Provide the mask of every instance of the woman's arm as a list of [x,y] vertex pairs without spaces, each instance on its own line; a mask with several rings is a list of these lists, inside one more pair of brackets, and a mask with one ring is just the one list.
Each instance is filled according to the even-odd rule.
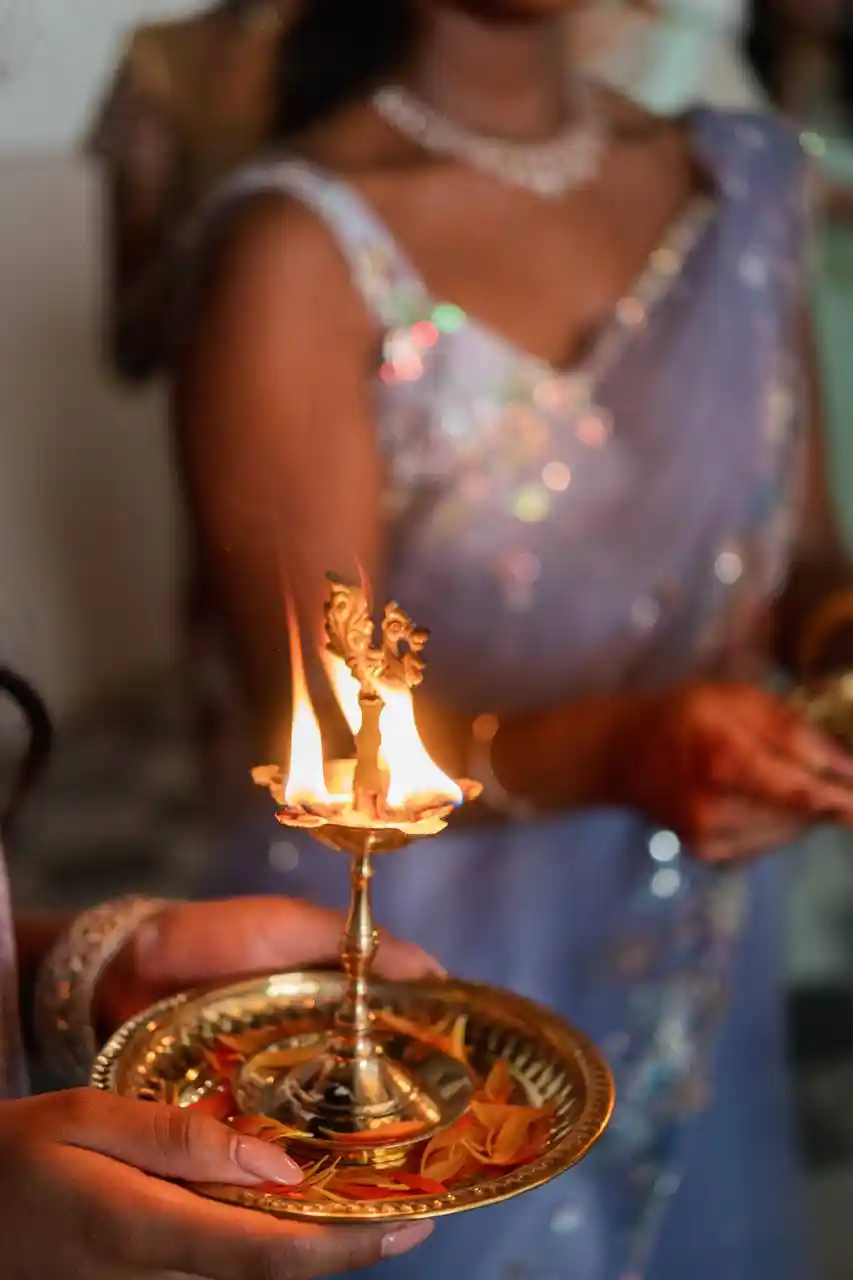
[[277,196],[257,200],[236,214],[210,266],[208,285],[198,298],[188,343],[178,359],[173,403],[186,482],[213,588],[226,614],[236,662],[266,750],[280,751],[290,700],[286,598],[288,592],[297,608],[307,652],[318,648],[327,570],[354,576],[361,569],[378,587],[382,565],[381,468],[374,434],[370,374],[377,350],[379,333],[351,286],[347,266],[324,228],[303,207]]

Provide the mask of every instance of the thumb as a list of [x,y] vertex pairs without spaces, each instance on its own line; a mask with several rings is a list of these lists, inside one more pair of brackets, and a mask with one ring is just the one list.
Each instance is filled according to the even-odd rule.
[[46,1114],[39,1117],[39,1128],[50,1141],[91,1150],[163,1178],[201,1183],[214,1182],[249,1186],[267,1182],[293,1186],[302,1180],[301,1168],[277,1146],[235,1131],[211,1117],[183,1108],[147,1103],[81,1088],[34,1100]]

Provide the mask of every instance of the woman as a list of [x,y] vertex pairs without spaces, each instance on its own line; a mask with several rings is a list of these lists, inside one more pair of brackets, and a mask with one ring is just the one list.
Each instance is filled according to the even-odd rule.
[[132,36],[90,142],[90,150],[105,164],[108,187],[108,231],[111,252],[109,327],[111,361],[123,377],[139,381],[161,370],[180,233],[206,193],[228,173],[251,156],[267,139],[272,104],[271,81],[277,40],[293,6],[288,0],[223,0],[208,11],[187,19],[141,27]]
[[[423,853],[390,860],[376,880],[379,918],[444,951],[460,974],[506,985],[553,1006],[599,1040],[616,1068],[620,1101],[608,1139],[568,1178],[520,1201],[449,1222],[401,1276],[719,1279],[723,1276],[805,1276],[779,999],[781,866],[750,856],[785,844],[828,814],[851,823],[850,764],[771,695],[741,682],[764,672],[767,632],[790,669],[806,641],[827,660],[850,650],[850,630],[834,628],[832,613],[852,585],[823,497],[819,438],[805,424],[802,271],[805,235],[804,160],[779,122],[705,111],[662,122],[567,75],[559,29],[569,0],[367,0],[341,14],[330,0],[311,0],[284,43],[280,157],[243,174],[211,214],[209,257],[177,373],[174,407],[195,507],[265,751],[277,752],[288,720],[281,581],[286,576],[306,631],[317,627],[325,570],[368,573],[378,599],[391,596],[433,631],[421,731],[445,768],[488,779],[492,808],[511,820],[449,832]],[[296,837],[270,852],[267,817],[230,854],[224,878],[233,889],[265,883],[339,903],[345,874],[335,857]]]
[[[11,1280],[139,1280],[165,1280],[178,1274],[215,1280],[240,1280],[252,1274],[300,1280],[361,1266],[414,1247],[429,1233],[425,1229],[307,1230],[208,1202],[174,1185],[179,1181],[295,1184],[300,1171],[283,1152],[259,1140],[234,1134],[212,1118],[80,1089],[25,1099],[13,942],[16,934],[22,987],[38,990],[34,1011],[50,1067],[68,1067],[68,1079],[85,1080],[97,1029],[107,1032],[164,993],[246,972],[323,962],[334,956],[341,923],[333,914],[275,899],[193,906],[129,899],[91,911],[74,921],[21,920],[12,928],[4,877],[0,879],[0,1233],[4,1251],[3,1274]],[[32,778],[47,740],[42,706],[22,680],[3,669],[0,686],[18,701],[36,735],[21,780]],[[421,951],[391,941],[383,960],[390,974],[411,978],[435,968]]]

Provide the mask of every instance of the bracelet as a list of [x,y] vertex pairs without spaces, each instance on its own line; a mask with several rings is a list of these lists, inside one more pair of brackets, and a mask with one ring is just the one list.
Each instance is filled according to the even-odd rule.
[[838,631],[846,625],[853,627],[853,587],[836,591],[828,595],[813,611],[805,623],[800,640],[798,657],[800,670],[803,676],[808,677],[814,670],[828,643]]
[[495,715],[484,714],[477,717],[472,726],[472,744],[470,754],[470,775],[482,785],[481,802],[489,809],[515,820],[521,820],[530,816],[534,811],[533,807],[511,795],[501,784],[494,773],[492,758],[492,746],[500,727],[499,719]]
[[94,1028],[93,1007],[97,984],[103,973],[143,922],[162,911],[169,905],[166,901],[134,896],[109,902],[76,916],[45,958],[40,969],[35,992],[34,1023],[37,1043],[45,1065],[57,1079],[70,1084],[85,1084],[99,1048]]

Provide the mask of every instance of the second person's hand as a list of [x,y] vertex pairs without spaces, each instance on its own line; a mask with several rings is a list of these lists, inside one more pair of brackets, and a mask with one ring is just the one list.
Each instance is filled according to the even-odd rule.
[[853,826],[853,760],[780,698],[751,685],[687,684],[637,703],[613,744],[612,773],[617,800],[638,807],[680,836],[697,856],[712,862],[751,856],[789,843],[817,821],[833,821]]

